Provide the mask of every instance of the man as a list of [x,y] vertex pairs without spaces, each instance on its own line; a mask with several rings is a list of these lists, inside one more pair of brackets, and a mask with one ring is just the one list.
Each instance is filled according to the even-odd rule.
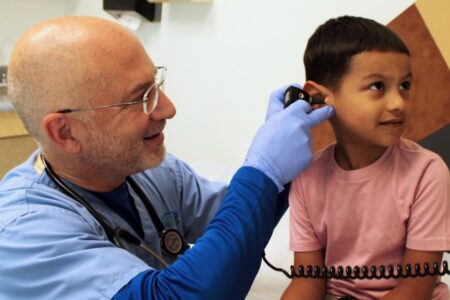
[[[0,299],[243,299],[247,293],[260,265],[261,255],[277,222],[288,206],[286,199],[278,199],[285,185],[309,164],[311,158],[309,130],[332,114],[330,106],[307,114],[312,109],[305,103],[297,103],[282,111],[281,90],[274,94],[266,123],[257,133],[251,145],[243,167],[237,172],[229,186],[208,182],[196,175],[187,165],[170,155],[166,156],[163,144],[165,121],[175,115],[174,105],[161,89],[164,68],[155,67],[139,41],[129,32],[112,22],[90,17],[67,17],[46,22],[33,28],[20,39],[11,57],[8,77],[10,98],[28,130],[41,147],[25,163],[9,172],[0,184]],[[193,248],[178,256],[187,247],[185,242],[196,243]]]

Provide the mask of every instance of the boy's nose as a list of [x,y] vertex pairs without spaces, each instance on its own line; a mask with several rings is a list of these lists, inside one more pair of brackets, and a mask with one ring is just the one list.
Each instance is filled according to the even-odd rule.
[[391,93],[393,94],[389,95],[387,105],[387,109],[390,111],[396,111],[403,112],[405,108],[406,104],[406,100],[404,96],[399,93]]

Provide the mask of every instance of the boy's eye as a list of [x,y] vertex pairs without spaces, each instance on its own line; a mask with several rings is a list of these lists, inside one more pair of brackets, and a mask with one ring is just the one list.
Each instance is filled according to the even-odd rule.
[[381,82],[376,82],[372,84],[371,84],[369,88],[372,90],[376,90],[376,91],[380,90],[384,88],[384,84]]
[[411,85],[411,82],[410,81],[406,81],[404,82],[400,85],[400,89],[405,90],[409,90]]

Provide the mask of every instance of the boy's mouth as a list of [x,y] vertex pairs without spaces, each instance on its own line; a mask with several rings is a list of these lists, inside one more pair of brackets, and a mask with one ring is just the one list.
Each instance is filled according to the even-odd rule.
[[382,125],[401,125],[403,124],[403,120],[401,119],[393,119],[391,120],[383,121],[378,124]]

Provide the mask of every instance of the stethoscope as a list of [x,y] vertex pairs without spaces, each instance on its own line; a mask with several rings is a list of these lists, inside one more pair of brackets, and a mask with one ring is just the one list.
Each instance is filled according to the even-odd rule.
[[[127,230],[121,228],[113,229],[89,203],[64,183],[59,176],[55,173],[42,154],[39,154],[40,157],[45,170],[52,181],[67,195],[87,209],[90,214],[97,220],[105,231],[108,240],[120,248],[126,249],[119,239],[121,238],[143,249],[158,260],[166,267],[168,264],[161,256],[147,246],[138,238]],[[135,180],[128,176],[126,180],[130,185],[142,201],[148,212],[152,221],[158,232],[162,253],[170,257],[175,258],[189,248],[189,246],[184,240],[181,234],[175,229],[165,229],[153,206]]]

